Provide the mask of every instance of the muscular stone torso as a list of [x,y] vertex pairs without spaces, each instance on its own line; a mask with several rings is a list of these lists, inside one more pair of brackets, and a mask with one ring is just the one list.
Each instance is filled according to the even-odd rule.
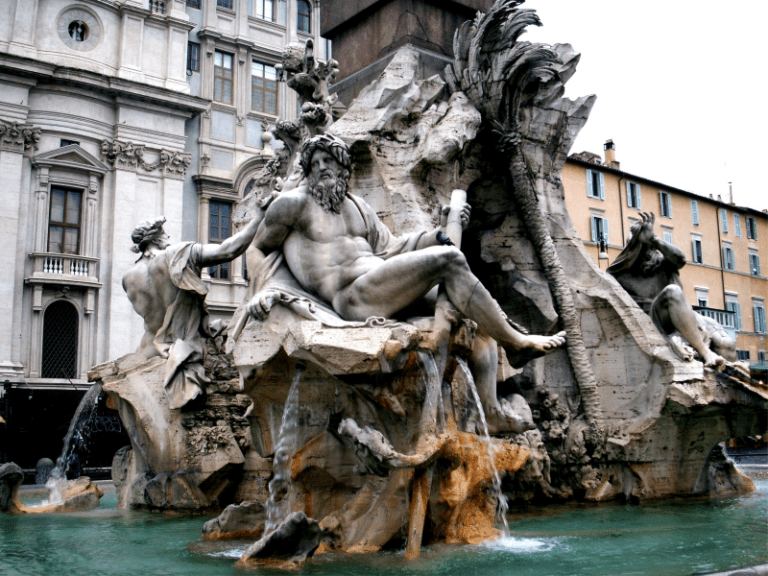
[[679,275],[676,268],[667,262],[663,262],[651,275],[644,275],[640,266],[634,266],[631,270],[622,272],[615,275],[616,279],[637,303],[648,313],[655,298],[669,285],[677,285],[682,287]]
[[358,206],[347,197],[343,202],[340,214],[327,212],[305,192],[299,192],[304,195],[303,210],[283,243],[283,251],[289,268],[301,285],[317,294],[330,303],[347,286],[362,275],[381,264],[382,259],[374,256],[372,248],[368,242],[366,225]]
[[146,331],[154,333],[158,331],[163,324],[165,313],[168,308],[175,300],[179,290],[170,280],[165,251],[158,251],[150,258],[143,256],[123,278],[123,286],[136,312],[144,319]]

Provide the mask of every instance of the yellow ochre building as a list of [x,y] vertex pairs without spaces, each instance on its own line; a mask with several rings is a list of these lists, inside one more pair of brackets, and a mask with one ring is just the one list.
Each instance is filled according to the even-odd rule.
[[632,223],[640,219],[640,212],[652,212],[656,215],[655,230],[657,235],[684,251],[688,263],[680,272],[686,297],[697,312],[710,316],[721,322],[736,339],[739,358],[748,361],[753,368],[762,365],[765,369],[768,344],[765,307],[768,297],[768,212],[734,205],[732,189],[728,201],[703,196],[622,171],[615,155],[615,145],[611,139],[604,144],[605,158],[590,152],[575,153],[568,158],[562,173],[566,204],[572,220],[588,251],[603,270],[616,258],[629,237]]

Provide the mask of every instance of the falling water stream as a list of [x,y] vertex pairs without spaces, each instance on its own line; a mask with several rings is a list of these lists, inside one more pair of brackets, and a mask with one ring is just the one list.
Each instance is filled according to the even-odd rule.
[[490,437],[487,422],[482,404],[474,380],[466,363],[461,359],[457,359],[458,364],[468,381],[479,413],[482,425],[483,437],[489,457],[489,470],[492,475],[494,488],[498,502],[497,517],[500,520],[503,527],[503,534],[505,538],[509,536],[509,528],[507,519],[508,507],[507,501],[501,489],[501,478],[494,461],[495,451],[495,447]]
[[270,495],[267,504],[267,522],[265,528],[265,534],[273,531],[285,517],[288,506],[288,494],[290,487],[290,461],[296,449],[298,432],[299,400],[299,382],[305,367],[297,363],[292,384],[284,405],[279,436],[273,463],[273,478],[269,484],[269,491]]
[[49,479],[46,483],[46,487],[49,491],[49,500],[45,503],[55,503],[63,501],[64,491],[66,487],[66,478],[67,472],[73,462],[76,448],[85,449],[90,436],[90,429],[102,389],[101,385],[95,383],[82,398],[71,421],[67,433],[64,438],[62,451],[56,462]]

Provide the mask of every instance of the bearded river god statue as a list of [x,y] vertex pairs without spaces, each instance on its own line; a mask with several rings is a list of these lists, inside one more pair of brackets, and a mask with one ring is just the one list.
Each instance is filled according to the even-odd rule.
[[[116,455],[113,472],[122,507],[211,510],[235,503],[203,528],[205,538],[261,537],[244,555],[245,564],[267,557],[301,562],[322,546],[352,552],[374,551],[406,540],[408,556],[417,556],[422,541],[477,542],[497,535],[496,516],[507,498],[523,501],[638,499],[748,491],[751,485],[717,450],[725,438],[765,432],[768,392],[738,373],[680,359],[651,320],[615,279],[601,272],[584,250],[565,209],[559,174],[595,98],[563,99],[563,85],[574,72],[579,56],[567,45],[543,46],[518,41],[526,25],[539,24],[535,14],[508,0],[456,31],[455,60],[443,77],[419,79],[419,52],[406,47],[396,53],[386,70],[333,123],[328,85],[339,65],[314,59],[311,44],[288,46],[281,76],[299,94],[302,113],[296,121],[278,121],[273,136],[284,143],[254,180],[253,192],[235,208],[237,254],[245,243],[251,290],[224,334],[205,331],[202,311],[186,332],[160,329],[164,323],[150,322],[140,352],[93,369],[131,435],[131,448]],[[196,369],[199,393],[193,401],[173,404],[169,377]],[[190,281],[205,257],[224,257],[192,247],[184,267]],[[202,310],[204,292],[175,283],[170,267],[172,294],[191,296]],[[177,340],[181,349],[200,350],[169,367]],[[163,319],[175,318],[170,299],[163,300]],[[164,246],[149,262],[162,262]]]

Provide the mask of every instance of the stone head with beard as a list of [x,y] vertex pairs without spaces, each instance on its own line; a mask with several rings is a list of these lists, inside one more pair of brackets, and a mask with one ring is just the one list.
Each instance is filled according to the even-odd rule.
[[[340,139],[329,134],[314,136],[303,144],[299,161],[304,174],[307,178],[309,192],[316,202],[327,212],[340,213],[343,201],[347,194],[351,167],[350,157],[347,145]],[[323,152],[329,155],[333,160],[320,169],[313,169],[312,162],[313,156],[319,152]]]

